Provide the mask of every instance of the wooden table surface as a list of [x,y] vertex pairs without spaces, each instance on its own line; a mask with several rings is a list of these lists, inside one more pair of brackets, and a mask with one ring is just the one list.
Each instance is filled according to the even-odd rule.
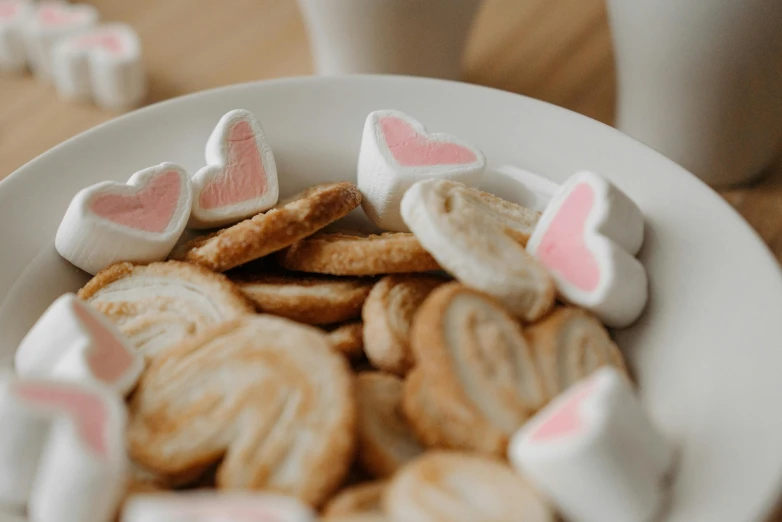
[[[98,8],[103,20],[128,22],[140,33],[150,80],[149,103],[205,89],[239,82],[312,73],[306,34],[295,0],[86,0]],[[487,0],[475,24],[466,55],[465,81],[491,86],[552,102],[606,123],[613,122],[615,92],[612,47],[603,0]],[[0,79],[0,179],[41,153],[76,134],[117,115],[59,100],[51,87],[26,76]],[[761,181],[752,186],[723,192],[724,197],[746,218],[778,257],[782,260],[782,160]]]

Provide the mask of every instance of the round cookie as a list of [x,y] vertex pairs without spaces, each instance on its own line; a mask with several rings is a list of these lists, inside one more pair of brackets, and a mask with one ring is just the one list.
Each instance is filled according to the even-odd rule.
[[256,274],[249,276],[242,276],[232,279],[239,289],[255,306],[258,312],[274,314],[307,324],[319,325],[345,322],[360,316],[362,306],[374,283],[371,279],[350,278],[340,279],[303,275],[284,274]]
[[216,481],[218,489],[267,489],[293,496],[313,506],[321,505],[345,478],[354,455],[356,414],[352,374],[343,357],[332,350],[325,335],[319,330],[274,316],[254,315],[224,323],[154,359],[143,376],[129,404],[128,446],[131,457],[147,468],[163,476],[175,476],[207,468],[218,462]]
[[79,291],[78,296],[109,318],[147,359],[219,323],[253,313],[253,307],[227,278],[195,265],[173,261],[138,265],[127,262],[115,264],[100,272]]
[[376,477],[384,478],[392,475],[405,463],[423,453],[424,449],[416,439],[406,421],[401,415],[401,406],[403,387],[403,381],[395,376],[380,372],[363,372],[358,375],[356,382],[356,393],[358,409],[358,460],[364,469]]
[[284,267],[290,270],[348,276],[366,276],[399,273],[425,272],[439,270],[439,265],[411,233],[386,233],[368,236],[340,233],[324,233],[302,240],[277,254],[277,260]]
[[364,322],[364,350],[373,366],[381,370],[404,376],[415,362],[409,345],[410,330],[414,314],[433,289],[445,282],[442,278],[431,276],[407,275],[384,276],[372,289],[364,304],[362,311],[362,318]]
[[411,344],[417,363],[405,384],[403,410],[418,439],[429,447],[440,447],[504,455],[509,439],[522,424],[544,404],[545,394],[531,350],[519,324],[502,306],[489,296],[457,283],[449,283],[434,290],[420,308],[415,317],[411,334]]
[[315,185],[303,192],[280,202],[272,209],[210,235],[192,240],[176,250],[172,257],[204,266],[217,272],[222,272],[262,257],[287,247],[341,218],[361,204],[361,194],[353,184],[345,182]]
[[383,507],[390,522],[488,522],[507,521],[530,522],[556,522],[554,512],[528,482],[502,462],[488,457],[453,452],[431,451],[406,465],[392,479],[384,496]]
[[387,485],[387,481],[373,481],[360,484],[344,489],[338,493],[328,502],[324,508],[323,513],[324,518],[329,521],[335,518],[348,516],[369,515],[382,515],[381,501],[383,493]]
[[332,347],[336,350],[351,359],[360,358],[364,353],[364,345],[363,334],[364,326],[361,321],[356,321],[337,326],[327,334]]
[[525,333],[530,342],[548,399],[552,399],[576,382],[586,377],[602,366],[610,365],[625,373],[627,369],[621,351],[611,339],[604,325],[593,315],[579,308],[565,306],[557,309],[543,320],[529,327]]

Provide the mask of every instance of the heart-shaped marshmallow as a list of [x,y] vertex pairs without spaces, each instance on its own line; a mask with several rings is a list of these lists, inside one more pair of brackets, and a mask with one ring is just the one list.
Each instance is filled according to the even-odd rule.
[[126,184],[114,182],[103,182],[84,189],[75,196],[67,210],[56,235],[55,245],[60,255],[78,267],[93,275],[117,261],[128,261],[146,263],[165,259],[171,251],[185,228],[190,213],[192,198],[189,177],[181,167],[171,163],[163,163],[135,173]]
[[20,73],[26,69],[26,60],[23,28],[33,11],[32,5],[27,0],[0,0],[0,72],[7,73]]
[[400,203],[405,192],[416,182],[431,178],[451,179],[472,186],[477,186],[481,181],[486,165],[485,157],[480,150],[451,135],[440,133],[429,134],[421,123],[399,111],[383,110],[370,113],[365,123],[359,156],[357,176],[359,189],[363,195],[362,204],[365,212],[376,225],[385,230],[410,232],[400,214]]
[[135,384],[143,369],[143,359],[130,345],[121,333],[103,316],[73,294],[65,294],[53,303],[30,330],[20,344],[15,355],[16,372],[23,377],[40,378],[55,378],[79,382],[99,382],[122,394],[129,392]]
[[100,107],[117,110],[130,108],[139,104],[146,94],[146,80],[141,58],[141,46],[136,32],[129,25],[116,23],[99,26],[86,32],[63,38],[54,45],[52,52],[52,76],[55,87],[60,96],[71,99],[92,100]]
[[85,32],[96,25],[99,17],[97,11],[94,7],[84,4],[71,4],[55,1],[45,1],[39,3],[34,13],[28,20],[24,28],[24,36],[28,62],[34,74],[40,78],[48,80],[52,75],[52,64],[51,57],[53,47],[60,39]]
[[583,171],[574,175],[563,185],[544,211],[526,248],[551,272],[561,297],[569,302],[590,310],[609,326],[620,328],[633,323],[643,311],[648,295],[646,269],[634,256],[639,250],[643,242],[644,220],[641,211],[632,200],[607,180],[591,172]]
[[141,495],[132,498],[124,507],[121,522],[315,522],[315,517],[312,511],[291,497],[267,493],[208,493]]
[[251,112],[241,109],[228,112],[221,118],[207,141],[205,153],[207,165],[193,175],[194,198],[190,226],[194,228],[212,228],[235,223],[269,209],[277,203],[279,191],[276,166],[272,152],[259,121]]
[[658,511],[664,498],[663,481],[673,461],[673,450],[668,442],[651,423],[626,377],[614,368],[606,367],[572,386],[527,422],[514,436],[509,447],[509,457],[514,466],[552,499],[566,518],[574,522],[649,522]]
[[27,506],[30,519],[42,522],[105,522],[110,520],[123,491],[127,462],[124,444],[125,406],[120,397],[102,386],[72,384],[54,381],[17,379],[9,375],[1,375],[0,381],[0,463],[0,503],[17,507]]

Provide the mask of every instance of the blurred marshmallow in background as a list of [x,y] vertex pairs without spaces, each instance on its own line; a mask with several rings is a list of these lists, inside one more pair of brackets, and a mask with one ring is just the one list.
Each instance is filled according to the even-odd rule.
[[459,79],[462,71],[462,56],[472,23],[482,0],[298,0],[308,30],[316,73],[324,75],[363,73],[400,74],[452,79]]
[[752,180],[773,163],[782,143],[782,0],[607,0],[617,63],[618,87],[617,127],[674,160],[708,183],[715,185],[731,185]]

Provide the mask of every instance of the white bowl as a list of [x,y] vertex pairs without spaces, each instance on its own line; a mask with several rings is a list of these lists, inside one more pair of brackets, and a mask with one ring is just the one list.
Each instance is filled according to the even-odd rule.
[[[205,92],[166,102],[121,117],[64,143],[24,166],[0,185],[0,343],[0,363],[8,365],[19,340],[49,303],[63,292],[77,289],[87,278],[56,255],[51,241],[71,197],[82,187],[105,179],[124,180],[136,170],[165,161],[178,162],[192,172],[203,164],[204,144],[219,116],[233,108],[246,108],[258,114],[271,142],[280,174],[281,195],[324,181],[353,180],[364,119],[371,110],[393,108],[415,115],[433,131],[451,132],[482,148],[491,166],[512,165],[561,181],[579,169],[593,170],[611,179],[640,205],[647,218],[646,242],[640,257],[649,271],[651,300],[641,322],[615,336],[636,371],[644,401],[663,430],[680,445],[681,457],[666,521],[760,521],[774,501],[782,476],[782,374],[782,276],[777,262],[750,228],[720,197],[679,166],[614,129],[555,106],[513,94],[459,83],[413,78],[360,76],[340,78],[302,78],[247,84]],[[516,196],[498,173],[490,178],[487,188],[514,200]]]

